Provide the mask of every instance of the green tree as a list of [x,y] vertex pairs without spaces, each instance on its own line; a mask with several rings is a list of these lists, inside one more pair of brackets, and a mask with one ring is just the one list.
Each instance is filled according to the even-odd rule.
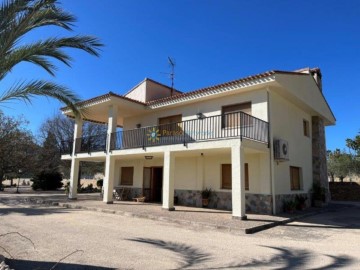
[[[65,49],[70,48],[79,49],[95,56],[99,55],[98,50],[102,45],[96,37],[79,35],[68,37],[52,37],[32,43],[22,45],[19,41],[27,34],[36,29],[48,26],[58,27],[71,31],[76,19],[73,15],[63,10],[60,6],[58,0],[9,0],[3,2],[0,8],[0,82],[12,71],[15,66],[22,62],[27,62],[32,63],[42,68],[50,74],[54,76],[57,68],[50,60],[55,59],[71,67],[72,60]],[[22,100],[30,103],[33,96],[46,96],[54,98],[64,103],[78,115],[79,111],[75,104],[80,99],[73,92],[64,86],[45,80],[26,81],[18,82],[8,89],[1,89],[0,94],[0,103],[16,99]]]
[[5,174],[10,177],[17,177],[20,169],[25,175],[30,175],[34,172],[33,170],[35,163],[35,158],[38,151],[38,147],[35,143],[31,132],[25,129],[27,122],[22,118],[17,118],[6,116],[0,111],[0,183],[4,178]]
[[347,147],[348,147],[354,151],[355,151],[356,155],[359,156],[360,156],[360,132],[359,135],[355,136],[355,138],[353,139],[349,139],[351,138],[346,139],[346,143]]
[[39,151],[37,163],[37,170],[40,171],[47,171],[52,172],[59,171],[60,167],[61,160],[60,157],[60,150],[57,143],[56,138],[53,132],[50,131],[47,135],[47,136],[42,146]]
[[349,154],[344,151],[341,151],[337,148],[334,152],[328,151],[328,156],[327,160],[328,172],[333,182],[335,177],[339,178],[342,183],[344,181],[343,180],[346,176],[350,176],[353,172],[353,159],[352,155]]
[[358,136],[357,134],[354,139],[349,139],[351,138],[346,139],[346,143],[347,147],[351,150],[351,154],[353,158],[353,173],[356,174],[360,174],[360,132]]
[[[63,142],[73,141],[74,129],[74,120],[63,115],[59,114],[47,119],[41,126],[40,131],[40,136],[42,140],[46,139],[49,133],[53,134],[55,138],[56,142],[56,148],[60,150],[62,146]],[[103,137],[99,138],[95,135],[104,134],[107,132],[107,126],[102,124],[98,124],[89,122],[85,122],[83,126],[83,135],[86,140],[92,136],[101,140]],[[93,175],[97,173],[104,173],[104,162],[80,162],[80,174],[85,175]],[[70,163],[68,160],[60,161],[60,170],[66,178],[70,178]]]

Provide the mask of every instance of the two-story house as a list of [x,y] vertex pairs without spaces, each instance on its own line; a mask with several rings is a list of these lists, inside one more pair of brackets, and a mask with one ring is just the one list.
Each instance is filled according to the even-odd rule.
[[[75,118],[74,140],[69,143],[70,147],[64,146],[62,158],[71,160],[70,198],[76,198],[79,166],[80,161],[105,162],[104,203],[112,203],[114,186],[130,187],[133,197],[142,194],[151,202],[161,202],[163,209],[174,210],[174,197],[180,205],[201,206],[201,191],[205,188],[211,188],[214,192],[210,200],[210,207],[231,210],[234,218],[246,219],[246,212],[275,214],[282,210],[283,201],[293,197],[297,194],[307,194],[315,181],[328,190],[326,160],[325,135],[324,126],[335,124],[335,118],[322,92],[321,75],[320,68],[296,70],[298,71],[272,71],[189,92],[183,93],[150,79],[144,80],[123,96],[111,92],[79,103],[80,108],[86,108],[86,119]],[[108,128],[107,134],[100,134],[91,138],[82,138],[82,121],[90,121],[106,124]],[[62,108],[63,114],[74,118],[72,111],[67,108]]]

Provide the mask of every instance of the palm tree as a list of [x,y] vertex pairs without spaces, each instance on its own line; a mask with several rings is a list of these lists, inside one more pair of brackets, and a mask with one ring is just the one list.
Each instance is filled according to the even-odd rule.
[[[52,26],[59,27],[71,31],[73,24],[77,20],[74,16],[60,8],[57,0],[4,0],[0,7],[0,82],[11,72],[14,67],[21,62],[30,62],[44,69],[50,74],[54,76],[57,68],[50,60],[55,58],[70,67],[72,59],[64,50],[66,48],[73,48],[82,50],[94,56],[99,56],[99,47],[103,46],[97,38],[90,36],[76,35],[76,36],[57,38],[50,38],[32,43],[28,44],[19,44],[22,37],[31,31],[39,27]],[[45,80],[34,80],[18,82],[11,87],[0,92],[0,103],[16,99],[19,99],[30,103],[33,96],[46,96],[54,98],[64,103],[77,115],[80,113],[75,103],[79,101],[77,95],[67,88],[61,85]]]

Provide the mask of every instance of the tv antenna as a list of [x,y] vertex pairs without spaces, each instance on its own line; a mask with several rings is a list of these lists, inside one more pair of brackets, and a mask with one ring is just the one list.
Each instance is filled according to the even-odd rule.
[[170,68],[170,73],[167,74],[169,75],[171,82],[171,96],[173,96],[174,92],[174,79],[175,75],[174,71],[175,67],[176,64],[174,59],[170,57],[168,57],[168,60]]

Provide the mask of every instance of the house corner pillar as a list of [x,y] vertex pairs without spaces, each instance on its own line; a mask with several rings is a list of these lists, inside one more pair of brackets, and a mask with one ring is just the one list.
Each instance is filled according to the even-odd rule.
[[325,188],[326,192],[326,202],[330,201],[331,197],[329,187],[327,170],[326,149],[325,133],[324,120],[317,116],[312,116],[312,156],[313,178],[313,183],[319,184],[321,187]]
[[164,162],[163,183],[163,196],[162,201],[163,199],[162,208],[165,210],[167,210],[171,211],[175,210],[174,205],[174,192],[175,170],[175,158],[174,153],[173,153],[169,151],[165,151],[164,154]]
[[244,148],[240,145],[234,145],[231,149],[232,186],[232,215],[234,219],[238,219],[245,220],[247,219],[245,211],[245,183],[244,160]]
[[82,139],[78,140],[77,139],[82,137],[82,131],[83,121],[80,116],[75,118],[74,131],[73,141],[72,156],[71,162],[70,179],[70,188],[68,196],[69,199],[76,199],[77,197],[77,190],[79,178],[79,173],[80,163],[79,159],[76,158],[76,153],[80,150],[81,144],[81,140]]

